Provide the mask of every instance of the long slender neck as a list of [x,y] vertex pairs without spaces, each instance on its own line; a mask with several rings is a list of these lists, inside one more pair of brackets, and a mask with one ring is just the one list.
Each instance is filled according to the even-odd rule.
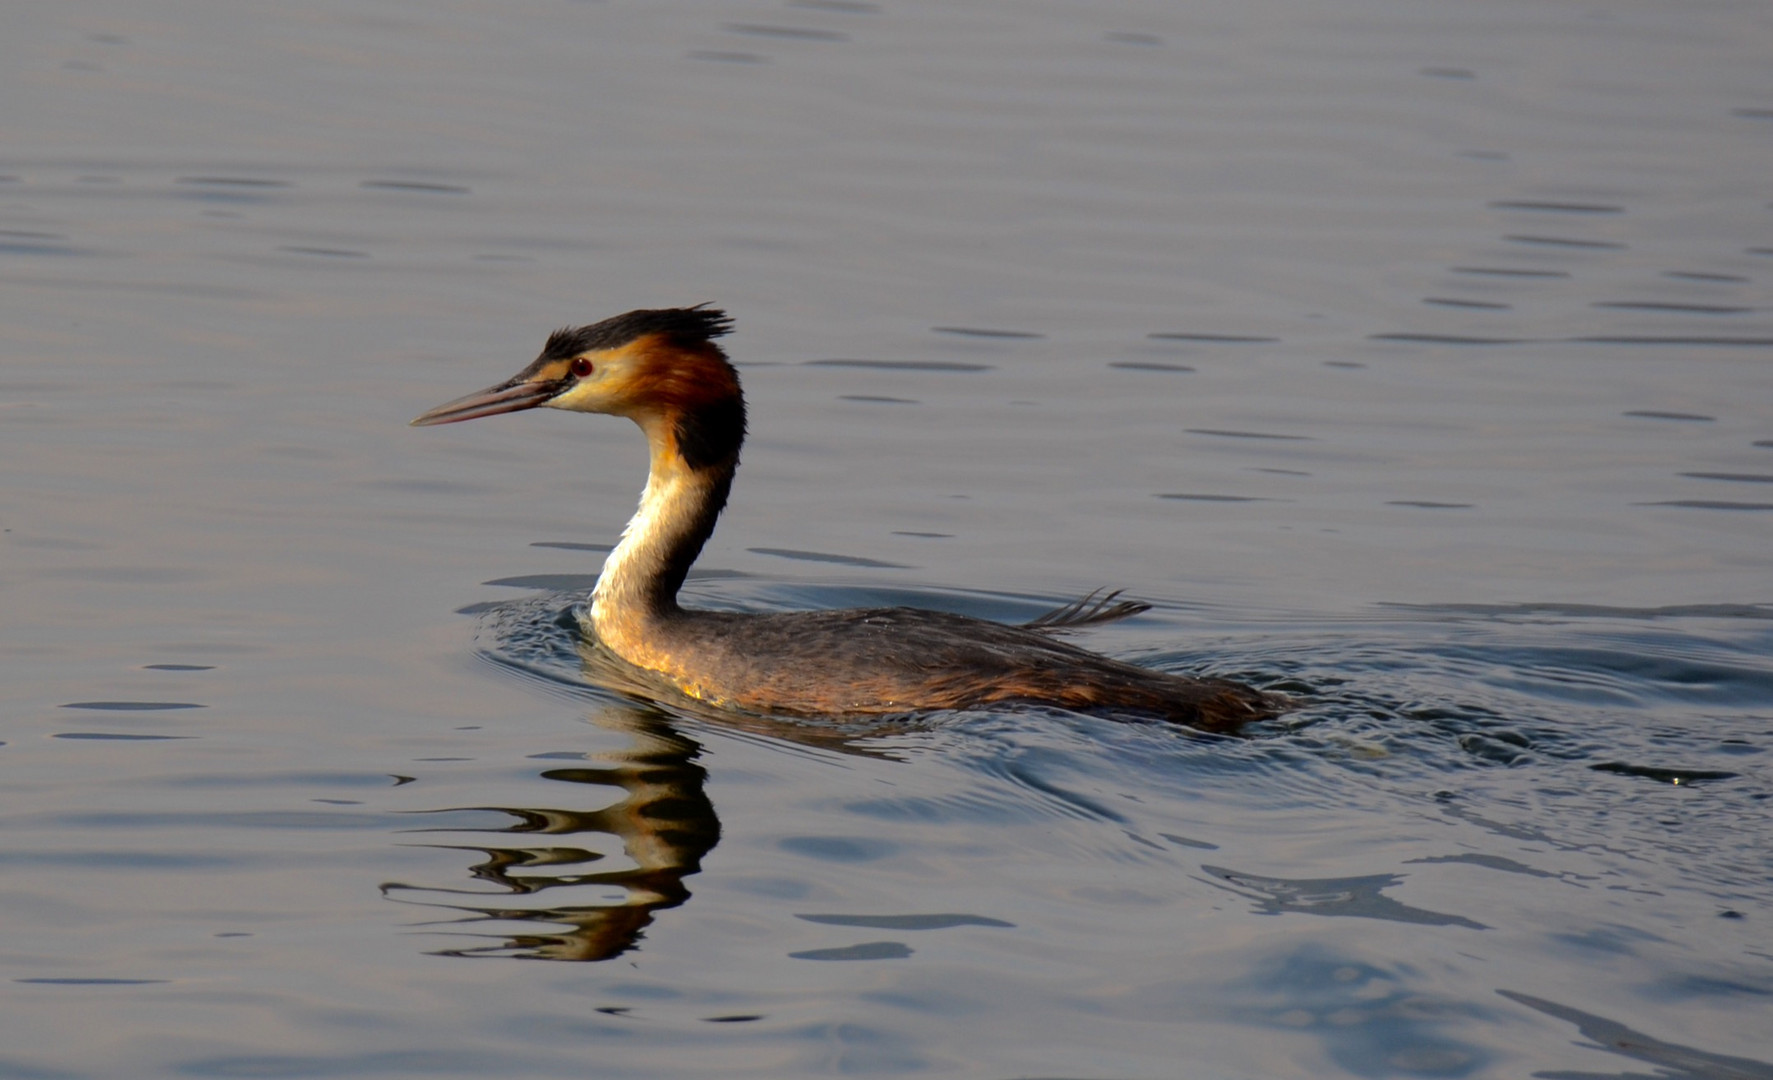
[[728,495],[737,463],[737,447],[717,461],[693,463],[679,449],[685,432],[681,419],[655,413],[634,417],[648,437],[651,454],[650,474],[637,511],[626,527],[620,543],[610,552],[592,596],[591,621],[600,638],[619,655],[644,667],[658,667],[650,653],[656,646],[661,623],[681,613],[676,597],[690,567],[711,535]]

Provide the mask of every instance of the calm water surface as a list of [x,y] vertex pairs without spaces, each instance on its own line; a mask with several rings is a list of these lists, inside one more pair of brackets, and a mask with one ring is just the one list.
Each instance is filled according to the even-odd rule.
[[[0,733],[0,1076],[1037,1077],[1773,1077],[1773,300],[1773,17],[1762,3],[1140,2],[251,3],[101,0],[0,10],[0,588],[6,707]],[[706,299],[730,309],[755,431],[730,509],[688,590],[699,605],[751,611],[905,602],[1019,621],[1098,586],[1124,587],[1156,608],[1086,639],[1112,655],[1286,689],[1300,708],[1240,739],[1033,709],[861,726],[740,720],[622,695],[564,625],[631,509],[646,457],[630,424],[539,413],[413,432],[413,414],[520,369],[554,326]]]

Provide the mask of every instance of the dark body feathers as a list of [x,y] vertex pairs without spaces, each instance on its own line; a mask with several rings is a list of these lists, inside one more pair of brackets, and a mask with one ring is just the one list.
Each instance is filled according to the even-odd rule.
[[903,607],[762,614],[684,611],[663,627],[676,652],[696,656],[698,694],[715,703],[758,711],[822,715],[885,714],[1018,703],[1048,704],[1079,711],[1139,714],[1224,733],[1277,712],[1278,699],[1234,682],[1174,675],[1108,658],[1054,638],[1041,630],[995,623],[950,613]]

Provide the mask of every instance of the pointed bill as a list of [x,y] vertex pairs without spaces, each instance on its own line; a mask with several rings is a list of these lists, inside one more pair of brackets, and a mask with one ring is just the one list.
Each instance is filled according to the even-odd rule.
[[457,398],[428,411],[412,421],[410,426],[427,426],[457,422],[504,413],[525,410],[543,405],[563,389],[563,381],[551,380],[538,382],[525,380],[521,378]]

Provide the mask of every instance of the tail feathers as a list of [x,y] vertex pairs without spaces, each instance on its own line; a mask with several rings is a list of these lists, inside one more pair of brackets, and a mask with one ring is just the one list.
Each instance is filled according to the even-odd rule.
[[1098,589],[1079,599],[1022,624],[1023,628],[1048,633],[1057,633],[1114,622],[1149,610],[1152,605],[1139,601],[1117,599],[1123,590],[1104,591]]

